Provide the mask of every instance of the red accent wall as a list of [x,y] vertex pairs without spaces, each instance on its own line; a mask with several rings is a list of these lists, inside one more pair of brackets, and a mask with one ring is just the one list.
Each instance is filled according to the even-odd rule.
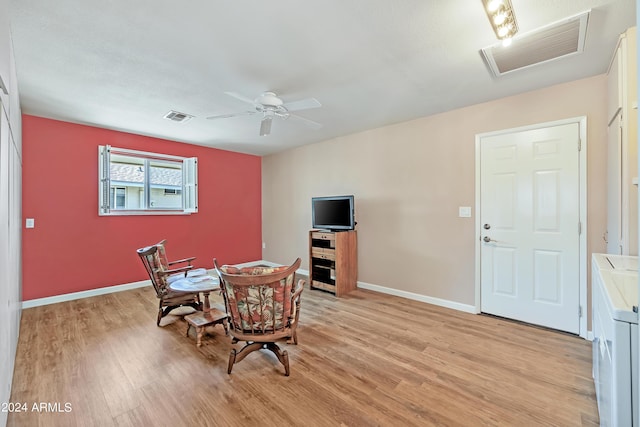
[[[148,277],[135,250],[167,238],[167,254],[171,260],[192,256],[197,256],[195,267],[213,268],[213,257],[224,263],[238,263],[261,259],[261,157],[87,126],[23,115],[23,218],[35,218],[35,229],[23,229],[23,301],[139,281]],[[191,215],[134,216],[98,216],[98,146],[108,144],[116,147],[198,158],[199,212]]]

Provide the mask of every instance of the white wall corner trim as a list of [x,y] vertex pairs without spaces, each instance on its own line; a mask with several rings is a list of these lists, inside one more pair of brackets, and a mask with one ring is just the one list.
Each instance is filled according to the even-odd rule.
[[476,306],[472,305],[464,304],[453,301],[432,297],[415,293],[390,288],[364,282],[358,281],[356,285],[360,288],[382,293],[396,296],[439,306],[456,310],[473,314],[477,314]]
[[143,281],[135,282],[83,291],[36,299],[24,301],[22,303],[22,309],[25,309],[34,307],[79,299],[100,295],[124,291],[148,286],[152,286],[150,280],[145,280]]

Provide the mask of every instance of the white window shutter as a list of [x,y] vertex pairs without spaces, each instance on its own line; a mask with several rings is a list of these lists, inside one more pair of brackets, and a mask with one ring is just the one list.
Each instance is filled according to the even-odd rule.
[[184,198],[184,211],[190,213],[198,213],[198,198],[197,165],[197,158],[188,158],[183,160],[183,176],[184,188],[183,192]]
[[99,196],[99,215],[109,214],[110,210],[110,156],[111,146],[108,145],[104,146],[99,146],[99,190],[98,188]]

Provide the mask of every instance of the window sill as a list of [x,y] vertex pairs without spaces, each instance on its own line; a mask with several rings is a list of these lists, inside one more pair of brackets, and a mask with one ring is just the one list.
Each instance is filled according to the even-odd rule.
[[99,212],[99,216],[143,216],[168,215],[190,215],[197,212],[189,212],[181,210],[113,210],[108,213]]

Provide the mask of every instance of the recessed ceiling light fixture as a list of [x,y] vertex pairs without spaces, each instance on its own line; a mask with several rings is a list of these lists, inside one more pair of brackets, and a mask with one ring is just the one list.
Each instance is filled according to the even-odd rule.
[[511,2],[511,0],[482,0],[486,12],[497,38],[502,41],[506,45],[510,44],[511,39],[518,31],[518,27],[517,23]]

